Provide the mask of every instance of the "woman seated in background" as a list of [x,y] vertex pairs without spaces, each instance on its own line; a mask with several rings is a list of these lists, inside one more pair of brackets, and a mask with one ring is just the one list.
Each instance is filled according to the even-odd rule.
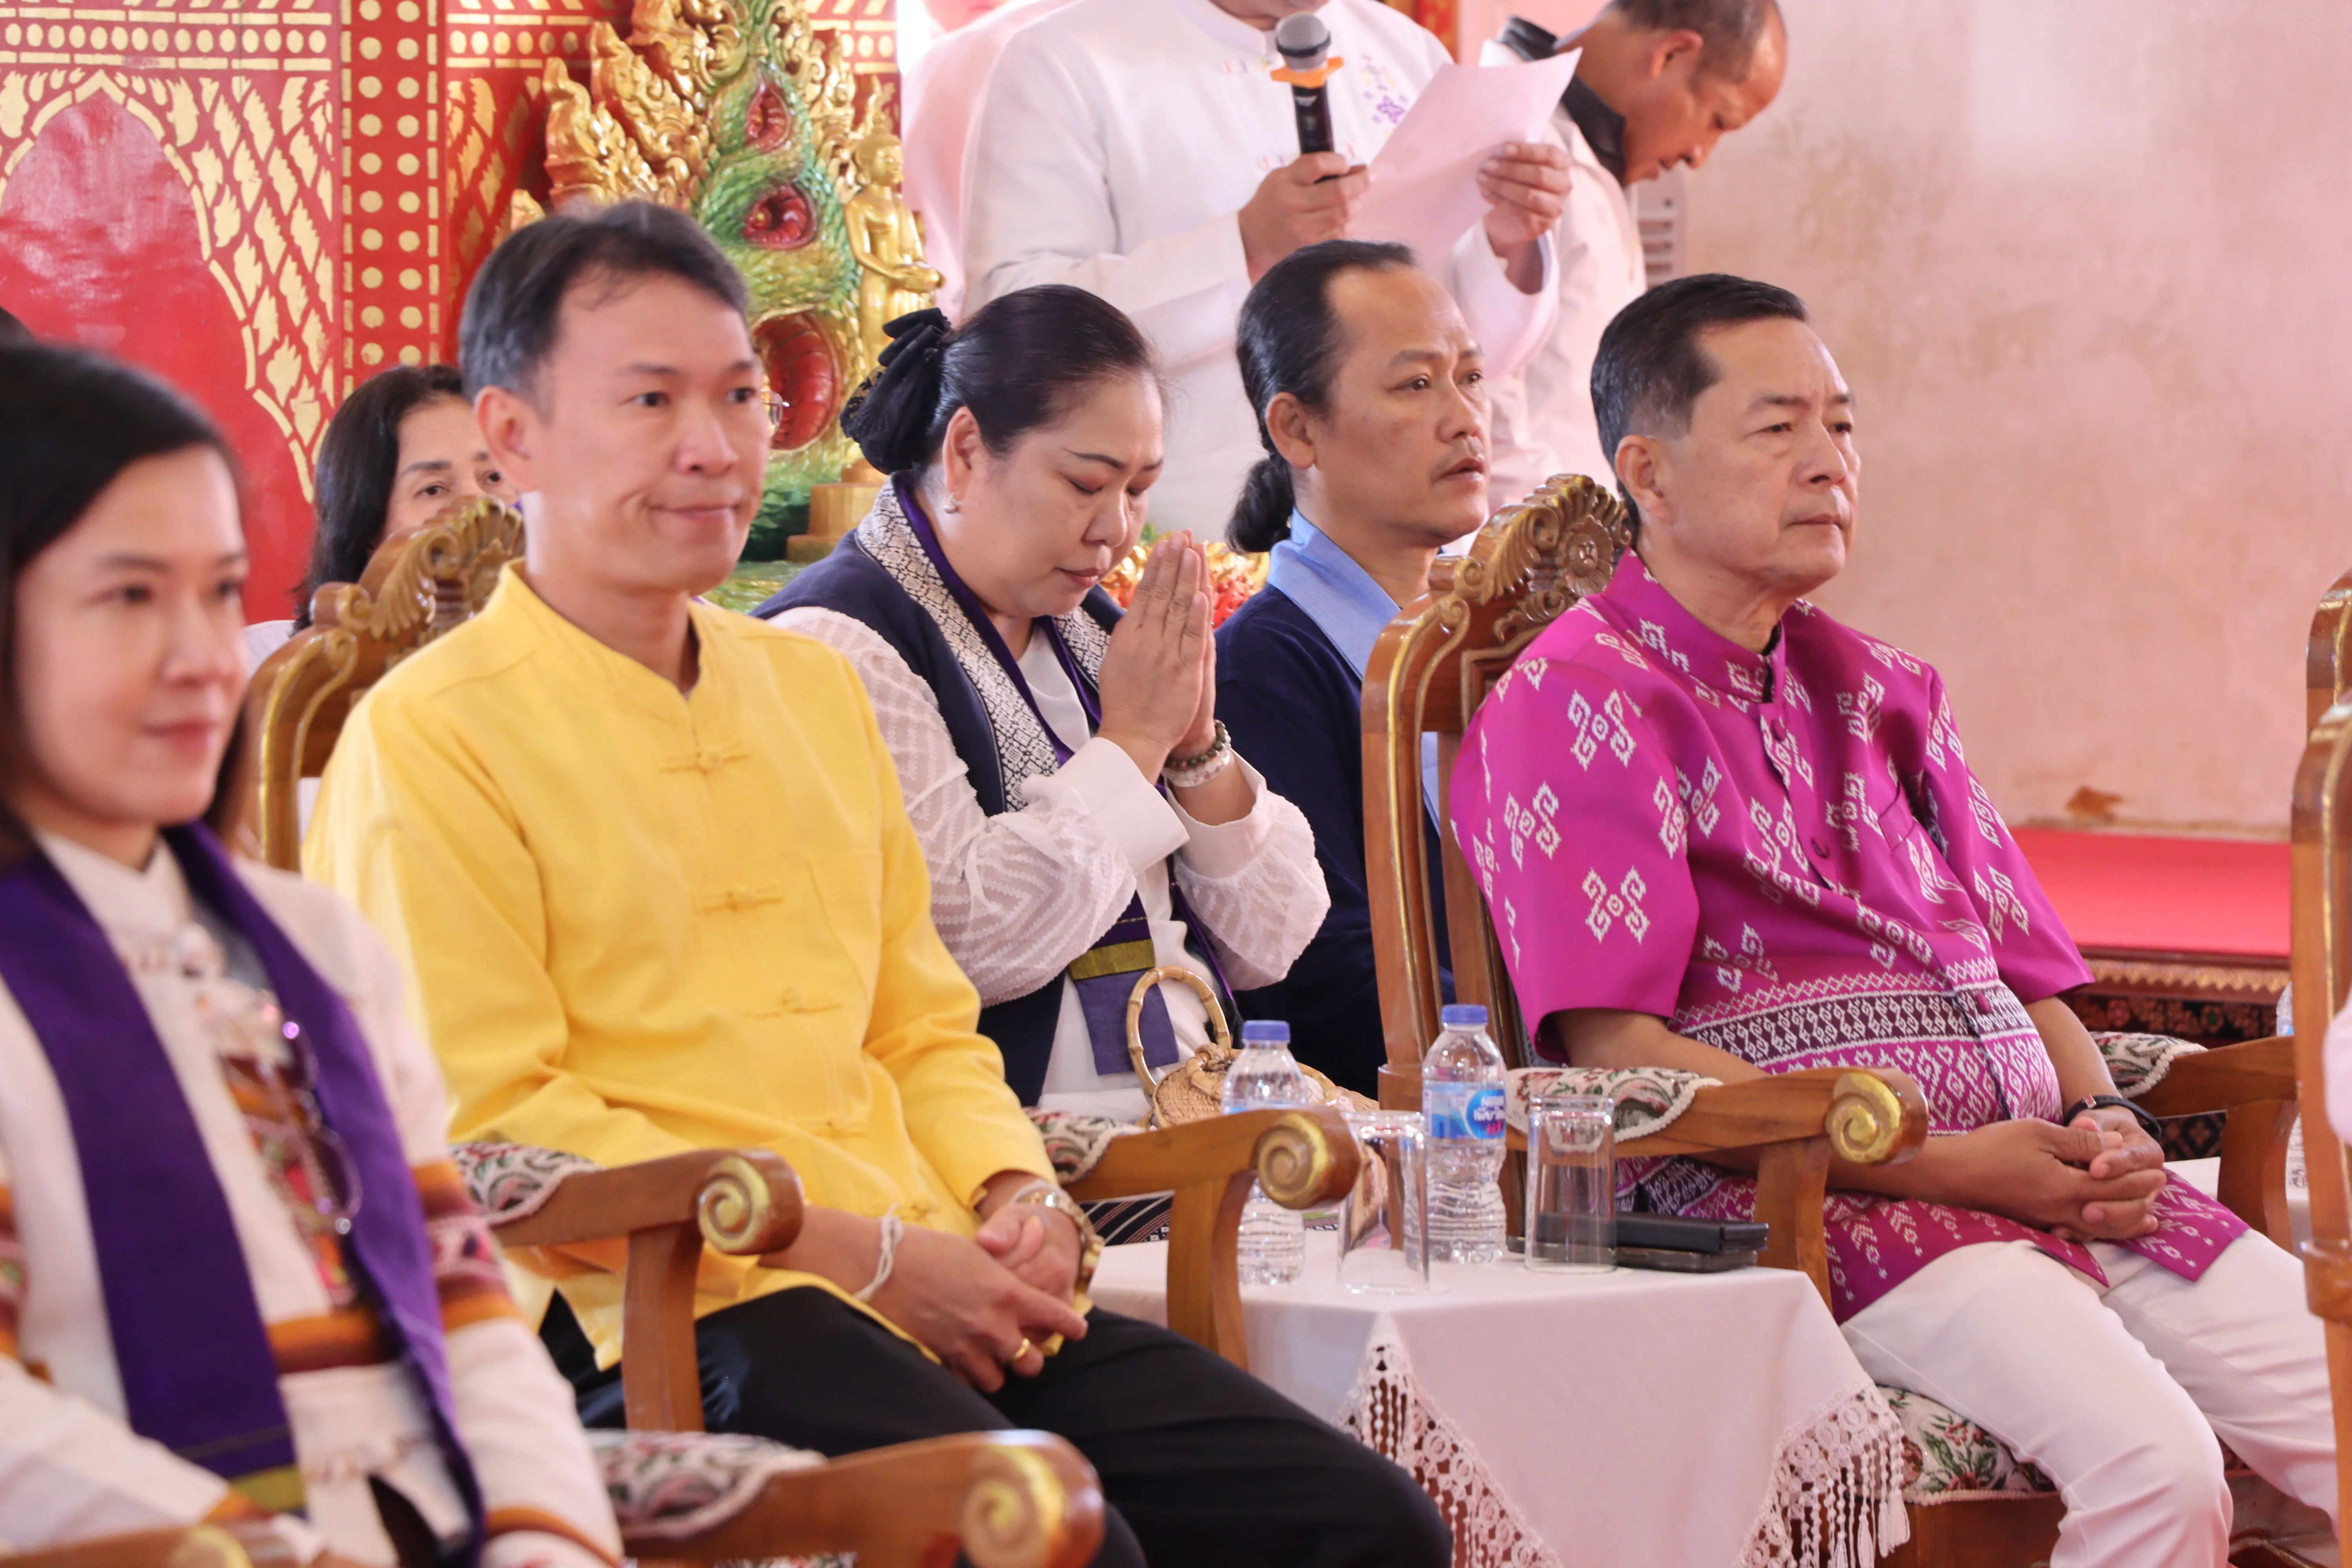
[[9,1551],[40,1552],[116,1533],[213,1521],[278,1535],[296,1561],[421,1567],[479,1555],[485,1568],[599,1568],[621,1545],[567,1388],[508,1298],[488,1235],[443,1145],[448,1109],[435,1062],[401,1018],[398,970],[354,910],[299,878],[228,860],[205,817],[231,754],[242,688],[239,597],[247,562],[229,458],[204,417],[156,383],[79,350],[0,346],[0,584],[12,635],[0,666],[0,1511]]
[[310,563],[296,595],[293,618],[256,623],[246,629],[249,666],[255,667],[311,621],[311,598],[323,584],[356,582],[383,542],[419,531],[452,502],[487,495],[510,505],[518,499],[490,459],[456,368],[436,364],[389,368],[362,384],[339,408],[321,440],[317,469],[317,515]]
[[[1312,823],[1330,912],[1286,976],[1239,997],[1245,1016],[1289,1019],[1297,1057],[1348,1088],[1376,1095],[1378,1068],[1385,1059],[1367,883],[1360,708],[1363,671],[1382,628],[1424,594],[1439,549],[1480,527],[1487,511],[1486,399],[1481,355],[1451,297],[1399,246],[1341,240],[1305,247],[1270,268],[1246,297],[1237,332],[1242,373],[1267,454],[1252,471],[1228,531],[1235,549],[1273,552],[1267,583],[1218,630],[1219,709],[1234,740]],[[1423,794],[1430,888],[1442,889],[1433,750],[1425,753]],[[1448,952],[1441,902],[1436,937],[1442,962]]]
[[[1124,616],[1097,584],[1137,542],[1162,454],[1160,384],[1142,335],[1116,308],[1076,288],[1043,285],[1000,297],[950,331],[936,310],[900,319],[881,370],[843,417],[868,460],[894,477],[866,520],[832,555],[798,576],[760,613],[845,652],[861,673],[927,855],[937,928],[986,1004],[979,1026],[1003,1051],[1008,1080],[1024,1103],[1137,1118],[1148,1108],[1126,1044],[1126,1005],[1139,973],[1160,964],[1189,967],[1215,991],[1279,979],[1320,922],[1325,903],[1307,822],[1236,755],[1217,719],[1205,552],[1185,533],[1158,542]],[[1162,982],[1141,1014],[1145,1061],[1156,1071],[1207,1039],[1207,1012],[1192,987]]]

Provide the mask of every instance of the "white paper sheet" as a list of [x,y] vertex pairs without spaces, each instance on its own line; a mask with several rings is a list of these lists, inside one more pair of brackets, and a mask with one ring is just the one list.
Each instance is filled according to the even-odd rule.
[[1354,237],[1410,245],[1424,266],[1437,266],[1471,226],[1482,221],[1487,205],[1475,179],[1477,168],[1502,142],[1538,141],[1572,77],[1580,51],[1570,51],[1539,61],[1499,66],[1446,65],[1431,79],[1370,164],[1371,184],[1349,229]]

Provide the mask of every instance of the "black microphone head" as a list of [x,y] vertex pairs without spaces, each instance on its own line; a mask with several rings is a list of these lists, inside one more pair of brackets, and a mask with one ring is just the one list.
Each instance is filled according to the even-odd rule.
[[1527,61],[1547,59],[1557,52],[1558,41],[1556,37],[1539,26],[1520,16],[1508,16],[1497,41]]
[[1276,47],[1288,68],[1300,70],[1311,70],[1321,65],[1328,56],[1330,37],[1328,26],[1318,14],[1310,11],[1295,13],[1281,19],[1275,29],[1274,39]]

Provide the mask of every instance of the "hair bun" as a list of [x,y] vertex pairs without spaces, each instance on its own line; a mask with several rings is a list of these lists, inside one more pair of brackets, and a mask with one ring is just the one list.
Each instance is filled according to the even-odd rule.
[[890,340],[878,357],[880,366],[887,371],[909,354],[922,357],[937,351],[952,327],[943,311],[933,306],[898,317],[884,325],[885,335]]
[[879,355],[877,369],[845,407],[840,426],[857,443],[866,461],[886,474],[898,474],[918,466],[928,457],[927,439],[938,406],[943,381],[945,348],[952,327],[942,310],[930,307],[893,319],[884,328],[890,341]]

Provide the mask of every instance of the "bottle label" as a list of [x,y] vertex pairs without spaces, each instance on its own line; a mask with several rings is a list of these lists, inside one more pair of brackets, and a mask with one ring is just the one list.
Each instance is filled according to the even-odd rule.
[[1433,1141],[1501,1141],[1505,1134],[1505,1095],[1501,1086],[1479,1083],[1424,1082],[1423,1092],[1426,1135]]

